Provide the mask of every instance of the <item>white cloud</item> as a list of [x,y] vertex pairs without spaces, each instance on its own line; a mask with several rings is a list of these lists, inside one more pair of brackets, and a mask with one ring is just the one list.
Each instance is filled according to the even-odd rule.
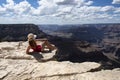
[[0,6],[0,14],[4,14],[6,12],[6,8],[4,8]]
[[[109,5],[103,6],[93,6],[93,1],[91,0],[38,0],[37,2],[39,6],[36,8],[35,8],[26,0],[24,0],[18,3],[15,3],[14,0],[6,0],[7,3],[0,6],[0,21],[1,23],[5,22],[18,23],[16,22],[23,23],[21,22],[26,23],[59,23],[63,24],[72,23],[91,23],[98,22],[102,23],[103,22],[107,22],[111,20],[112,21],[117,22],[115,21],[119,22],[118,19],[119,17],[120,19],[120,8],[112,6],[107,6]],[[112,1],[115,3],[116,0]]]
[[11,5],[14,5],[14,1],[12,0],[6,0],[7,3]]
[[113,0],[112,4],[120,4],[120,0]]
[[[38,8],[34,10],[39,12],[38,16],[39,15],[49,15],[55,13],[57,9],[57,6],[53,5],[49,6],[41,6]],[[33,10],[32,12],[34,12]]]
[[57,5],[76,5],[77,3],[76,4],[77,0],[54,0],[54,3],[55,1]]
[[89,1],[84,4],[89,5],[93,4],[93,1]]
[[54,0],[54,2],[58,5],[77,5],[75,6],[79,7],[83,5],[90,5],[94,2],[93,1],[81,0]]
[[55,13],[58,7],[57,5],[52,2],[54,1],[44,0],[40,0],[39,2],[38,0],[39,7],[37,9],[33,8],[32,7],[31,14],[40,16],[40,15],[44,16],[42,15],[49,15]]
[[25,12],[29,12],[29,11],[31,7],[31,6],[27,1],[24,1],[20,2],[20,3],[15,5],[14,8],[13,8],[15,13],[17,14],[21,14]]
[[79,8],[76,8],[76,11],[82,13],[87,13],[85,14],[91,13],[95,13],[100,11],[101,7],[89,6],[90,7],[86,6],[83,6]]
[[3,4],[4,8],[8,9],[9,10],[13,10],[13,8],[15,4],[13,0],[6,0],[7,4]]
[[120,8],[116,8],[114,12],[116,13],[120,13]]
[[101,8],[101,11],[105,11],[105,12],[114,10],[114,7],[112,6],[105,6]]
[[60,12],[68,13],[71,12],[71,11],[73,7],[68,7],[70,6],[66,7],[62,7],[57,10]]
[[12,15],[16,16],[15,15],[21,14],[21,15],[27,12],[28,13],[31,8],[31,5],[25,0],[17,4],[12,0],[8,0],[6,1],[7,3],[2,5],[4,6],[2,8],[6,10],[5,12],[7,13],[4,15],[8,14],[12,16]]

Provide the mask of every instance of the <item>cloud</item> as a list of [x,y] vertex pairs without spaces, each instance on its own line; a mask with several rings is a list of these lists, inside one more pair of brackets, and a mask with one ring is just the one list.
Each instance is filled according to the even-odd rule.
[[0,6],[0,15],[2,15],[6,12],[6,8],[4,8]]
[[120,0],[113,0],[112,4],[120,4]]
[[24,14],[28,13],[31,8],[31,4],[30,4],[25,0],[17,4],[12,0],[7,0],[6,2],[8,3],[4,4],[3,5],[2,9],[5,10],[5,15],[8,14],[12,16],[12,15],[16,16],[14,15]]
[[89,5],[93,4],[93,1],[89,1],[84,4]]
[[57,0],[55,1],[57,5],[76,5],[77,4],[77,0]]
[[59,5],[75,5],[79,6],[84,5],[90,5],[94,2],[92,1],[80,0],[55,0],[56,4]]
[[[112,13],[117,9],[115,7],[111,6],[106,6],[102,7],[98,6],[81,6],[83,7],[73,9],[73,12],[71,12],[72,14],[71,13],[72,17],[71,17],[73,21],[76,20],[78,20],[82,22],[82,21],[87,22],[87,21],[92,22],[97,22],[95,21],[102,22],[104,21],[105,22],[110,20],[114,18],[113,14]],[[66,15],[65,17],[67,18]]]
[[[39,6],[35,8],[35,7],[30,4],[27,0],[24,0],[18,3],[15,3],[15,0],[6,0],[6,3],[0,5],[0,22],[8,22],[15,23],[20,22],[20,23],[24,22],[31,23],[59,23],[63,24],[72,23],[77,23],[77,24],[82,22],[83,23],[88,23],[101,22],[99,23],[112,21],[116,22],[120,22],[118,20],[119,17],[120,19],[120,9],[119,7],[115,7],[111,5],[101,6],[94,6],[91,4],[95,3],[91,0],[38,0],[37,2]],[[117,0],[112,1],[115,3],[116,3]]]
[[116,13],[120,13],[120,8],[116,8],[114,12]]
[[70,13],[73,8],[74,7],[67,6],[69,7],[62,7],[58,9],[58,12],[69,13]]
[[41,15],[41,16],[45,15],[49,15],[55,13],[58,8],[58,6],[51,1],[47,0],[40,0],[39,2],[38,0],[39,7],[37,9],[33,8],[32,7],[31,14],[39,16]]
[[12,0],[6,0],[7,4],[3,4],[4,8],[6,8],[8,10],[13,10],[13,8],[15,5],[14,1]]
[[102,11],[106,12],[111,11],[115,9],[113,6],[105,6],[101,8],[101,12]]
[[53,4],[52,6],[47,7],[49,6],[41,6],[36,9],[34,7],[31,11],[31,14],[39,16],[50,15],[56,12],[57,8],[56,10],[57,6],[56,8]]
[[14,5],[14,1],[12,0],[6,0],[7,3],[11,5]]
[[28,13],[31,8],[31,6],[27,1],[24,1],[20,2],[20,3],[15,5],[14,7],[14,11],[17,15],[18,14]]

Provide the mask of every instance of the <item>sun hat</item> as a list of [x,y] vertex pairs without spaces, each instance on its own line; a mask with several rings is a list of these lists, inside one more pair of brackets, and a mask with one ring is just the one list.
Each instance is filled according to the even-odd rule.
[[28,38],[28,42],[29,41],[36,39],[37,35],[32,34],[34,33],[29,33],[27,37]]

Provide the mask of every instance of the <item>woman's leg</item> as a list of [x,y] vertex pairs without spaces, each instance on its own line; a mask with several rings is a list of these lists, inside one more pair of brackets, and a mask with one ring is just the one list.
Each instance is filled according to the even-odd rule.
[[51,50],[57,49],[56,48],[56,47],[51,45],[49,41],[48,43],[47,39],[42,45],[42,51],[44,51],[46,45],[48,49]]

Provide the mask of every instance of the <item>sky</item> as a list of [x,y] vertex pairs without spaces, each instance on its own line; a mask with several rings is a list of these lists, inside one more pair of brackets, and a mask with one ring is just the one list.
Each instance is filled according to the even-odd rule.
[[120,23],[120,0],[0,0],[0,24],[22,24],[26,23],[39,24],[84,24],[107,23]]

